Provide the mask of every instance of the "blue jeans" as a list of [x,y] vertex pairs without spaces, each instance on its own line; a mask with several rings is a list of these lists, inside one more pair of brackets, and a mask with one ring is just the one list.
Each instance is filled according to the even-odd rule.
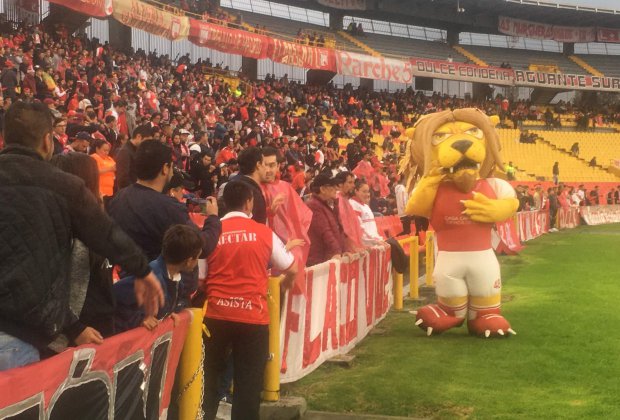
[[39,361],[40,357],[39,351],[33,346],[12,336],[0,331],[0,371],[8,370],[14,368],[19,367]]

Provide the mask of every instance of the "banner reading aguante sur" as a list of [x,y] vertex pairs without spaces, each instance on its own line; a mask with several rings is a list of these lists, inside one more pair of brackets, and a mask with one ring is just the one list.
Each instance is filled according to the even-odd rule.
[[160,323],[151,333],[142,327],[105,339],[101,346],[87,345],[69,349],[58,355],[40,362],[0,373],[0,419],[40,420],[105,419],[123,420],[132,419],[155,419],[166,418],[176,369],[192,315],[187,311],[182,311],[176,328],[170,318]]

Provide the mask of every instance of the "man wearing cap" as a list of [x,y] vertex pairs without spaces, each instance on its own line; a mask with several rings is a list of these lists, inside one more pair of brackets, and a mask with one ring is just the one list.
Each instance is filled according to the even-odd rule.
[[63,154],[76,153],[87,153],[87,152],[92,140],[93,140],[89,133],[85,132],[79,132],[76,136],[69,139],[69,143],[64,148]]
[[339,219],[337,203],[337,190],[336,181],[325,173],[317,175],[311,185],[312,196],[306,204],[312,210],[313,214],[312,221],[308,233],[311,243],[307,262],[307,266],[315,265],[339,256],[345,251],[346,245],[346,237]]

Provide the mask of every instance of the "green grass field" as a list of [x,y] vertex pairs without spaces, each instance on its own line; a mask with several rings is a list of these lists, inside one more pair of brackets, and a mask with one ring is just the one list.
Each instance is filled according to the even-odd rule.
[[[386,334],[369,336],[352,353],[357,357],[349,369],[327,364],[300,381],[284,387],[284,393],[306,397],[309,409],[316,410],[448,419],[456,418],[601,419],[620,419],[620,329],[620,224],[581,228],[547,235],[530,242],[519,256],[501,257],[503,281],[503,312],[519,335],[505,339],[483,339],[469,336],[465,326],[438,336],[428,337],[416,326],[412,314],[392,312],[380,325]],[[412,304],[406,304],[405,309],[413,309]]]

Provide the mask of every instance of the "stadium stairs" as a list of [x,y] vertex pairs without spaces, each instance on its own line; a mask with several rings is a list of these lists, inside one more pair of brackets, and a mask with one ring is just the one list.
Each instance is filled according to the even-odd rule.
[[361,49],[368,54],[375,57],[381,57],[382,55],[377,51],[367,45],[357,38],[342,30],[337,31],[338,36],[355,45]]
[[479,66],[488,67],[489,65],[483,60],[463,47],[459,45],[453,45],[452,48],[460,54],[466,57],[471,61],[477,65]]
[[577,56],[573,55],[571,55],[567,57],[576,64],[585,70],[592,75],[597,76],[603,76],[603,73],[598,70],[581,58]]

